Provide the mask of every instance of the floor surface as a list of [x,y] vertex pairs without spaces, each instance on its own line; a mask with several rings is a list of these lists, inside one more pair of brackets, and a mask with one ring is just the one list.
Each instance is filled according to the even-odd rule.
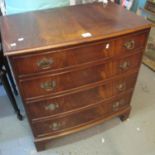
[[[39,153],[37,153],[35,147],[33,143],[33,138],[26,118],[22,121],[17,120],[16,116],[13,111],[9,101],[2,87],[0,89],[0,155],[155,155],[155,73],[146,67],[142,65],[140,73],[132,101],[132,111],[130,117],[126,122],[122,122],[117,118],[115,118],[102,124],[84,131],[52,141],[49,145],[47,150]],[[24,115],[24,110],[22,106],[21,101],[17,97],[18,103]]]

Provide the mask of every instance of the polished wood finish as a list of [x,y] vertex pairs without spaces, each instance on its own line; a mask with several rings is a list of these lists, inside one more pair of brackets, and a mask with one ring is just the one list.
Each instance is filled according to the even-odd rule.
[[[31,116],[32,120],[34,120],[43,119],[44,117],[55,116],[63,115],[63,114],[76,111],[77,109],[79,110],[85,108],[83,107],[88,107],[92,105],[97,104],[103,101],[112,96],[113,96],[112,91],[112,82],[99,86],[89,89],[85,90],[75,93],[67,95],[63,95],[62,97],[55,97],[55,95],[52,99],[48,98],[47,99],[36,102],[29,102],[27,106]],[[88,97],[85,96],[90,96]]]
[[[65,116],[59,116],[56,118],[48,119],[45,121],[38,121],[33,123],[35,132],[37,137],[42,138],[40,137],[50,136],[54,134],[55,135],[62,131],[71,130],[72,128],[76,128],[80,126],[84,126],[89,123],[93,122],[99,119],[101,119],[110,113],[110,114],[123,109],[124,108],[129,104],[130,96],[128,95],[124,96],[116,99],[116,98],[107,102],[102,102],[99,104],[91,105],[93,106],[89,107],[85,110],[83,110],[79,112],[74,112],[73,114],[69,114]],[[119,103],[119,106],[113,106],[118,103]]]
[[[51,74],[41,76],[34,78],[33,77],[31,78],[25,79],[19,83],[23,91],[23,96],[24,94],[25,99],[29,100],[34,98],[41,97],[44,95],[53,95],[59,92],[60,93],[78,88],[83,86],[86,85],[100,81],[101,81],[111,76],[110,67],[112,66],[108,63],[105,64],[96,66],[90,68],[90,67],[85,69],[77,70],[67,73],[59,75],[54,75],[56,76],[50,75]],[[29,91],[30,87],[35,91]],[[69,81],[72,79],[72,82]]]
[[[103,42],[88,44],[88,46],[84,45],[79,46],[65,49],[64,50],[46,51],[42,53],[34,54],[30,54],[19,56],[13,58],[13,62],[15,66],[17,72],[20,77],[31,75],[42,72],[57,72],[77,67],[81,65],[84,65],[93,63],[99,60],[103,61],[108,59],[108,58],[112,57],[113,54],[114,42],[108,40],[105,42]],[[106,49],[106,45],[110,45],[108,49]],[[42,66],[41,64],[42,61]],[[28,67],[23,67],[26,66]]]
[[[146,21],[141,17],[138,17],[124,9],[122,7],[112,3],[110,3],[103,8],[103,3],[96,3],[94,4],[81,5],[59,8],[32,12],[28,13],[24,13],[5,17],[1,18],[1,23],[3,40],[4,54],[7,55],[11,55],[32,52],[38,53],[38,51],[46,49],[50,49],[63,47],[91,41],[96,41],[109,38],[128,33],[133,32],[147,28],[150,28],[150,23]],[[87,32],[91,33],[93,37],[84,38],[80,35]],[[24,42],[18,42],[18,38],[24,38]],[[17,46],[9,46],[13,43],[17,43]]]
[[[130,102],[135,85],[147,39],[150,28],[150,23],[117,5],[109,2],[104,8],[102,3],[97,3],[52,9],[27,13],[16,15],[8,16],[1,18],[1,24],[4,53],[8,58],[14,73],[20,91],[33,133],[35,140],[35,144],[38,151],[44,150],[48,141],[66,135],[88,128],[101,123],[114,117],[119,116],[122,121],[128,119],[131,108]],[[91,33],[90,37],[82,37],[82,33]],[[26,27],[24,24],[29,23]]]

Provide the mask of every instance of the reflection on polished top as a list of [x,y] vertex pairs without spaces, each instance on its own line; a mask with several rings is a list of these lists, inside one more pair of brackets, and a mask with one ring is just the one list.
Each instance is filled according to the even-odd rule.
[[58,48],[65,46],[78,44],[86,42],[94,41],[111,37],[117,36],[122,34],[144,29],[145,28],[150,27],[150,23],[145,20],[141,17],[137,17],[132,13],[127,11],[123,8],[113,3],[103,6],[103,3],[97,3],[93,4],[89,4],[81,5],[52,9],[31,12],[2,17],[1,20],[1,28],[4,53],[4,55],[11,55],[30,52],[34,51],[36,52],[40,50],[52,48]]

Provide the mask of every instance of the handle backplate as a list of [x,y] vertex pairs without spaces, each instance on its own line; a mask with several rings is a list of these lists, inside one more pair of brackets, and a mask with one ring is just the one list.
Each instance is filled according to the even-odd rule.
[[41,69],[46,69],[50,68],[53,63],[54,62],[52,58],[47,58],[45,57],[43,58],[37,62],[37,66]]
[[121,106],[125,105],[125,100],[123,99],[120,100],[115,102],[112,106],[113,111],[118,111],[120,107],[123,107]]
[[50,104],[46,106],[45,105],[45,110],[54,111],[59,108],[59,104],[55,103],[52,103]]
[[125,48],[129,50],[130,50],[134,49],[135,45],[135,41],[134,40],[131,40],[127,41],[124,45]]
[[120,91],[124,91],[126,88],[126,83],[124,82],[125,83],[120,83],[117,87],[118,90]]
[[49,127],[51,130],[55,131],[60,129],[61,125],[61,124],[57,122],[53,122]]
[[124,62],[119,65],[121,66],[119,66],[121,70],[127,70],[130,66],[130,62],[128,61],[124,61]]
[[53,80],[54,81],[49,81],[41,83],[40,86],[41,88],[47,91],[49,91],[54,90],[56,86],[56,82]]

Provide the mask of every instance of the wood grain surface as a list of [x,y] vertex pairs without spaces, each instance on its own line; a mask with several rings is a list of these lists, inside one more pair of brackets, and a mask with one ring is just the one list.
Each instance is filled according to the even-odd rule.
[[[0,20],[4,54],[6,55],[10,55],[31,52],[37,52],[38,50],[58,48],[65,46],[69,46],[81,43],[93,41],[101,39],[106,39],[110,37],[114,37],[120,35],[145,29],[145,28],[149,28],[151,24],[142,18],[137,16],[133,13],[129,12],[120,6],[116,4],[110,3],[103,7],[103,3],[92,3],[94,4],[79,5],[60,8],[32,12],[13,15],[1,17],[1,22]],[[91,33],[93,37],[83,38],[81,35],[85,33]],[[25,39],[22,42],[17,40],[21,38]],[[12,44],[16,44],[16,46],[11,46]]]

